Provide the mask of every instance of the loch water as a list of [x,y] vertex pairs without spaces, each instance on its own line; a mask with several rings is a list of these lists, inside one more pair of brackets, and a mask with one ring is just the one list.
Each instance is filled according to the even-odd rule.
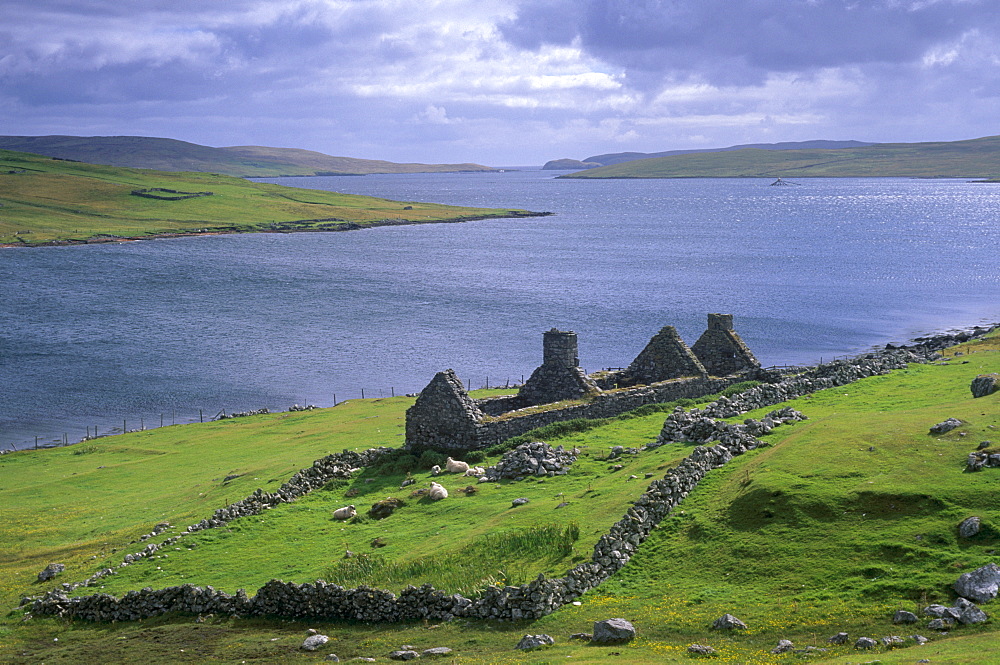
[[930,332],[1000,320],[1000,187],[957,180],[861,179],[803,179],[790,186],[770,186],[770,179],[560,180],[550,171],[511,169],[501,173],[284,178],[272,182],[406,200],[551,211],[554,216],[376,228],[352,232],[225,235],[99,245],[0,250],[0,448],[79,440],[86,434],[207,419],[222,411],[285,410],[294,403],[327,406],[338,400],[416,392],[439,370],[452,368],[473,387],[521,381],[541,362],[541,332],[552,327],[578,332],[581,364],[587,371],[625,366],[663,325],[674,325],[690,345],[703,330],[708,312],[733,313],[737,330],[765,365],[813,363]]

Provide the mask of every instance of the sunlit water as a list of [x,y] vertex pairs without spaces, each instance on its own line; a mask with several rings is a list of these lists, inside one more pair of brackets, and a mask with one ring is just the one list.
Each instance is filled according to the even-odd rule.
[[541,362],[541,332],[554,326],[579,333],[581,363],[587,371],[626,365],[662,325],[673,324],[690,344],[703,331],[707,312],[734,313],[737,329],[765,365],[810,363],[927,332],[1000,320],[1000,269],[998,265],[1000,190],[995,186],[943,180],[863,179],[802,180],[799,186],[771,187],[768,180],[555,181],[552,172],[510,171],[499,173],[277,179],[273,182],[403,199],[552,211],[551,217],[381,228],[356,232],[232,235],[106,245],[0,250],[0,447],[81,439],[87,431],[187,422],[218,413],[310,403],[325,406],[344,399],[416,392],[439,370],[452,367],[473,386],[519,381]]

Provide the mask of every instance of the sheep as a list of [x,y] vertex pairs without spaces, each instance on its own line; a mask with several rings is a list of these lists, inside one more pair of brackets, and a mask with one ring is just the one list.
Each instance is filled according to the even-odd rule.
[[482,467],[470,467],[464,474],[465,476],[478,477],[485,475],[485,469]]
[[430,472],[431,470],[431,475],[436,477],[440,474],[442,470],[440,466],[439,465],[435,465],[431,467]]
[[449,473],[465,473],[469,468],[469,464],[465,461],[454,460],[449,456],[446,461],[446,468]]
[[356,516],[356,510],[354,505],[350,505],[338,509],[333,512],[333,518],[342,521],[349,519]]
[[429,488],[428,496],[430,500],[435,501],[447,498],[448,492],[446,488],[439,484],[432,481]]

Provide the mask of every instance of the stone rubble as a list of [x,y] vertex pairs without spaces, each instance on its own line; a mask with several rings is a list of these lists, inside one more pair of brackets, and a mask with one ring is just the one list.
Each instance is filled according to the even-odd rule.
[[533,442],[520,445],[504,454],[496,465],[486,468],[484,476],[487,482],[497,482],[502,479],[520,480],[526,477],[535,477],[565,475],[576,460],[576,456],[559,445],[554,448],[543,442]]

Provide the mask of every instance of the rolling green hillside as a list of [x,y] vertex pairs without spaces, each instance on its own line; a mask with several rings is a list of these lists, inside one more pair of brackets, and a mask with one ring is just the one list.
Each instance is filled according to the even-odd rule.
[[972,140],[949,142],[877,144],[860,147],[831,150],[765,150],[752,148],[721,152],[703,152],[629,161],[561,176],[566,178],[634,178],[731,177],[919,177],[927,178],[942,177],[988,178],[1000,175],[1000,135]]
[[[574,662],[687,663],[687,645],[697,642],[717,649],[708,662],[774,664],[801,662],[798,654],[770,654],[779,639],[829,650],[808,657],[812,663],[999,663],[996,620],[943,632],[891,624],[892,613],[955,599],[949,585],[962,573],[996,560],[1000,540],[999,469],[964,473],[965,456],[1000,428],[1000,393],[973,400],[968,383],[979,373],[1000,371],[1000,340],[995,337],[966,344],[945,364],[918,365],[791,401],[809,420],[777,428],[760,447],[713,471],[655,531],[622,571],[572,604],[534,622],[453,621],[442,624],[376,625],[180,616],[106,625],[26,617],[14,607],[21,595],[41,593],[60,581],[78,581],[140,547],[134,540],[164,519],[181,529],[259,487],[270,491],[313,459],[338,450],[400,444],[404,411],[413,398],[358,400],[311,412],[274,414],[125,434],[54,450],[26,451],[0,456],[0,602],[11,610],[0,618],[0,661],[13,663],[240,662],[320,662],[326,653],[380,658],[403,645],[452,647],[456,663]],[[253,590],[265,578],[308,582],[319,576],[352,585],[369,581],[393,590],[430,579],[448,589],[441,576],[457,570],[453,588],[562,572],[588,553],[596,535],[621,516],[644,486],[644,473],[658,475],[692,450],[693,444],[671,444],[608,461],[609,446],[639,447],[655,438],[666,414],[646,411],[547,441],[582,448],[581,458],[566,477],[483,485],[472,495],[459,492],[469,481],[456,475],[440,478],[452,495],[436,504],[409,495],[429,483],[430,457],[394,460],[269,511],[191,536],[159,557],[135,564],[103,582],[108,593],[187,582]],[[628,645],[598,648],[568,637],[607,617],[626,617],[637,627],[639,638]],[[334,521],[330,510],[352,502],[360,513],[390,493],[408,504],[384,520]],[[931,638],[924,646],[856,652],[855,637],[916,634]],[[557,644],[531,654],[512,650],[523,633],[553,635]],[[749,624],[748,630],[724,635],[708,627],[722,613],[732,613]],[[324,650],[309,655],[299,649],[309,627],[332,637]],[[971,514],[981,517],[984,529],[972,539],[959,538],[956,525]],[[570,547],[534,536],[549,526],[571,527]],[[68,567],[54,582],[38,583],[35,573],[56,560]],[[948,435],[931,436],[927,428],[950,416],[964,423]],[[826,638],[843,630],[852,637],[848,646],[830,645]],[[510,499],[522,496],[531,502],[513,510]],[[996,600],[983,608],[994,615],[1000,607]],[[408,472],[416,484],[399,489]],[[483,573],[482,580],[468,579],[469,569]],[[510,545],[520,533],[530,544]],[[505,557],[499,569],[490,555]]]
[[244,146],[215,148],[167,138],[127,136],[93,137],[55,136],[0,136],[0,148],[103,165],[171,171],[195,171],[245,177],[307,176],[316,175],[356,175],[382,173],[453,172],[459,171],[478,172],[495,170],[478,164],[439,164],[397,163],[385,161],[332,156],[308,150],[254,146]]
[[277,231],[333,231],[389,224],[437,222],[530,215],[526,211],[461,207],[415,202],[406,202],[254,182],[231,176],[191,172],[169,172],[94,165],[4,150],[0,150],[0,245],[30,245],[98,242],[178,234]]

